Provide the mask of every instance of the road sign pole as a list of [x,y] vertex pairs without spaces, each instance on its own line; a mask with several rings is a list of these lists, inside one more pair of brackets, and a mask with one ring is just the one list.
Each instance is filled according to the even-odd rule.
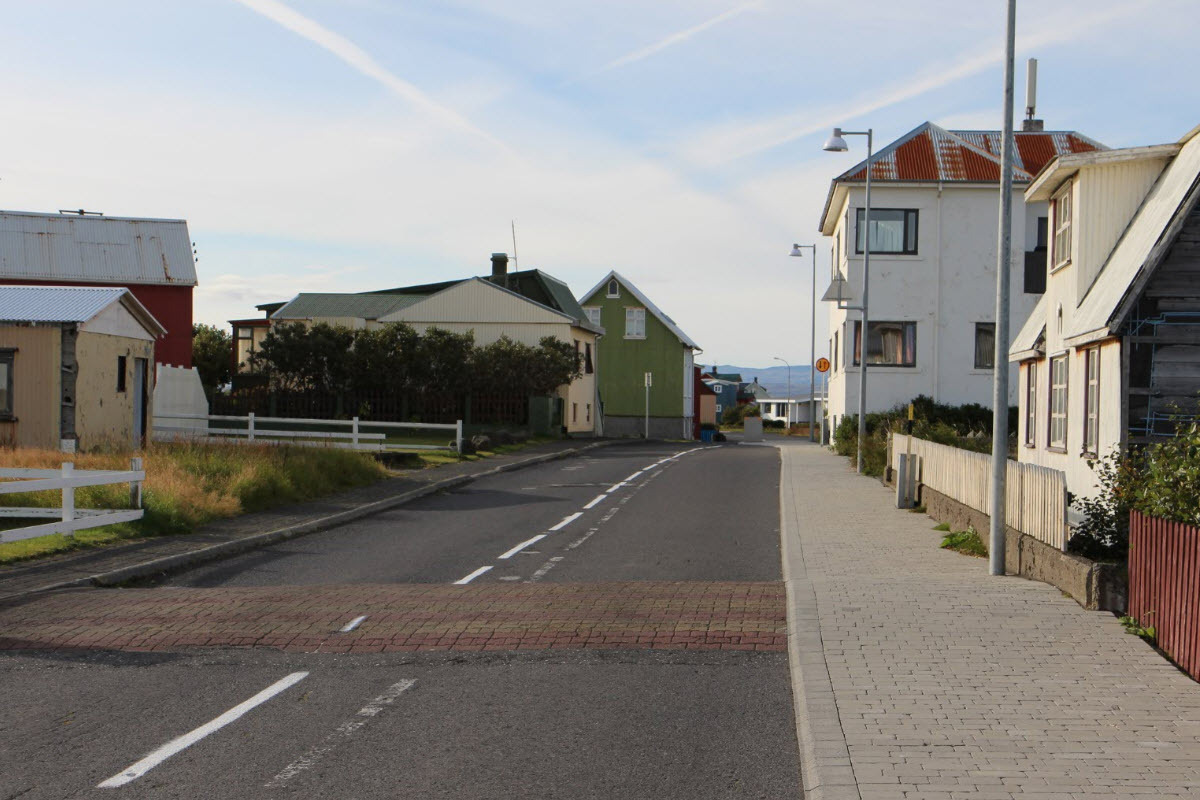
[[652,373],[647,371],[644,375],[645,385],[645,417],[644,438],[648,440],[649,438],[650,399],[650,389],[652,385]]

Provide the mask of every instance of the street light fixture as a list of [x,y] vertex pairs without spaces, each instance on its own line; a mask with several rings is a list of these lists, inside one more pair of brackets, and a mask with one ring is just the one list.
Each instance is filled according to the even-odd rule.
[[870,229],[871,199],[871,162],[873,155],[873,128],[862,131],[845,131],[835,127],[830,138],[825,142],[824,150],[832,152],[845,152],[849,149],[844,136],[866,136],[867,148],[863,236],[862,300],[859,306],[844,306],[849,310],[861,311],[860,333],[858,339],[859,364],[858,428],[857,451],[857,473],[862,474],[864,470],[864,453],[866,433],[866,391],[868,343],[868,309],[869,259],[871,243]]
[[815,255],[816,245],[803,245],[794,243],[790,255],[794,257],[802,257],[804,249],[810,249],[813,257],[811,318],[810,355],[810,400],[809,436],[810,442],[815,442],[815,409],[816,405],[814,384],[815,380],[815,319],[816,297],[816,272],[817,268]]
[[790,433],[792,411],[791,392],[790,363],[784,359],[779,357],[773,357],[774,360],[778,360],[787,365],[787,409],[786,413],[787,429]]

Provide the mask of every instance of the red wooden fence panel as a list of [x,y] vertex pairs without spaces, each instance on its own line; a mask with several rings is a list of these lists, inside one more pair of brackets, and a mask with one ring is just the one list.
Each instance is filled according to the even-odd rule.
[[1144,626],[1156,628],[1157,645],[1196,680],[1200,680],[1200,528],[1145,516],[1135,511],[1131,513],[1130,529],[1129,584],[1129,615],[1135,618]]

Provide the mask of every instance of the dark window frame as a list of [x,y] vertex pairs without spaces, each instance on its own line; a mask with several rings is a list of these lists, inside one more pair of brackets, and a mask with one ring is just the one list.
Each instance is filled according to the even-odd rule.
[[0,405],[0,420],[7,421],[15,421],[15,401],[14,396],[15,374],[15,355],[18,351],[17,348],[0,348],[0,364],[5,365],[4,405]]
[[124,355],[117,356],[117,380],[116,391],[119,393],[125,393],[127,389],[128,356]]
[[[868,362],[868,368],[887,367],[906,369],[915,369],[917,365],[917,358],[916,347],[917,325],[916,321],[891,320],[869,320],[868,325],[868,338],[870,334],[870,328],[877,326],[902,326],[902,339],[901,348],[903,352],[910,349],[906,344],[908,335],[911,330],[911,343],[912,361],[907,363]],[[858,367],[861,362],[861,320],[855,320],[853,330],[853,366]]]
[[[885,212],[900,212],[903,216],[903,242],[902,249],[896,250],[891,249],[885,250],[879,249],[877,244],[871,247],[871,254],[880,255],[919,255],[919,209],[909,208],[871,208],[872,222],[878,224],[879,220],[876,215]],[[861,255],[866,238],[866,231],[862,236],[858,235],[864,228],[863,221],[865,214],[865,208],[856,208],[855,235],[855,253]]]
[[[994,370],[995,366],[995,322],[976,322],[975,328],[974,368],[981,370]],[[980,355],[979,339],[981,331],[989,330],[990,330],[992,345],[986,352],[990,359],[990,363],[985,364],[981,364],[979,359]]]

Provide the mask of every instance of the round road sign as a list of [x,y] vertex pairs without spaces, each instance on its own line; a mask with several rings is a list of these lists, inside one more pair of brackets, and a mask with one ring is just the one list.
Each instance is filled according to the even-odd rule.
[[818,372],[823,373],[827,372],[830,367],[830,361],[826,358],[821,358],[816,361],[815,367]]

